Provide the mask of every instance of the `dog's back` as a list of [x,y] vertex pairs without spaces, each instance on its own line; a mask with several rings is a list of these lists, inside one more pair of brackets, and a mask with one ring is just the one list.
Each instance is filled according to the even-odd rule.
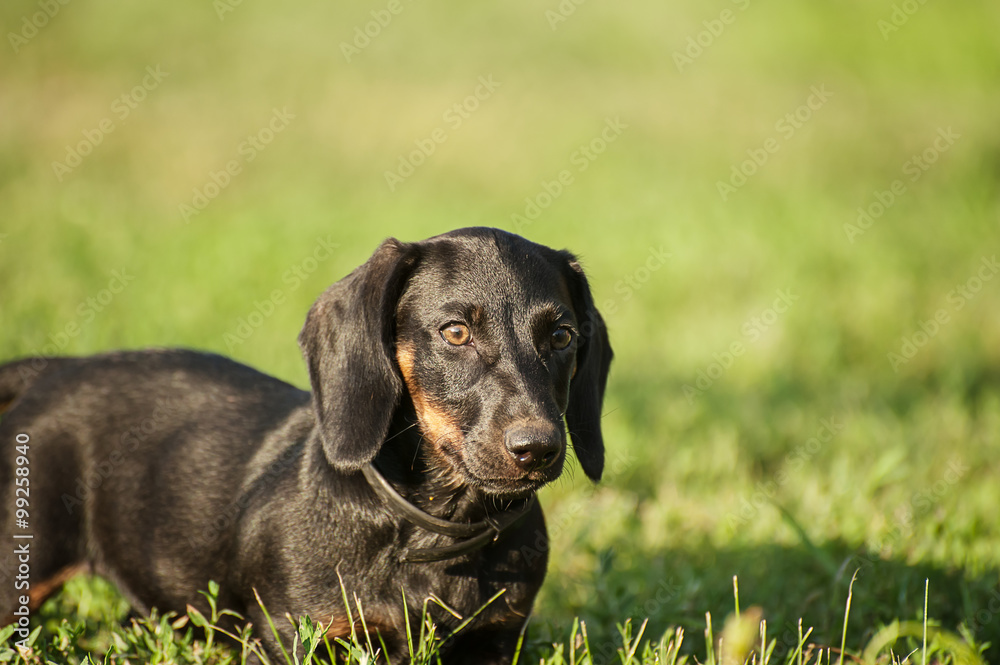
[[[115,580],[136,606],[185,607],[191,588],[206,588],[209,579],[225,580],[237,525],[249,505],[255,480],[279,481],[296,464],[295,449],[311,428],[308,393],[220,356],[186,350],[118,352],[89,358],[30,358],[0,366],[0,404],[8,409],[0,421],[0,509],[2,533],[29,536],[17,540],[31,553],[19,555],[7,547],[0,557],[0,618],[9,620],[21,594],[29,597],[32,608],[79,566],[89,566]],[[15,511],[16,493],[27,500],[23,522]],[[291,417],[298,408],[306,418]],[[19,476],[16,466],[27,466]]]

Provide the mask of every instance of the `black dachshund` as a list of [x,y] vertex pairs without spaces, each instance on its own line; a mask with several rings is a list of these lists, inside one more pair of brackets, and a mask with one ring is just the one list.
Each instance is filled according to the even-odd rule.
[[282,617],[307,615],[327,627],[330,638],[361,630],[357,610],[348,615],[341,592],[358,601],[375,644],[384,643],[390,663],[407,659],[405,596],[415,632],[424,600],[444,636],[473,614],[476,618],[442,647],[445,663],[508,663],[545,575],[548,544],[536,490],[561,475],[566,454],[566,428],[586,476],[598,481],[605,461],[599,416],[612,352],[582,270],[575,257],[494,228],[468,228],[411,244],[389,239],[361,266],[322,294],[309,313],[299,339],[309,370],[312,394],[219,356],[183,350],[128,351],[83,358],[30,358],[0,366],[0,494],[4,547],[0,556],[0,620],[19,620],[80,569],[93,571],[115,582],[136,609],[184,612],[187,604],[206,607],[198,591],[218,581],[220,604],[252,619],[270,655],[279,653],[254,594],[256,590],[288,645],[294,630]]

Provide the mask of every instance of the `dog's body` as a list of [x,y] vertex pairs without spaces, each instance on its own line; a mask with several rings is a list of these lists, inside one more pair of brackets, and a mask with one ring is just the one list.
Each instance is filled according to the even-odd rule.
[[[351,634],[341,586],[352,600],[353,627],[360,630],[356,596],[368,629],[385,643],[391,663],[406,660],[405,596],[411,622],[419,619],[424,599],[444,635],[503,592],[446,646],[445,662],[507,663],[545,574],[547,545],[543,518],[533,492],[560,474],[565,456],[564,416],[586,475],[598,479],[604,463],[598,416],[612,351],[583,276],[573,257],[493,229],[466,229],[418,243],[384,242],[368,262],[325,292],[310,312],[300,340],[310,370],[311,394],[219,356],[188,351],[121,352],[87,358],[26,359],[0,367],[0,405],[10,404],[0,424],[0,493],[3,534],[31,534],[30,545],[30,605],[36,606],[72,572],[86,566],[114,581],[137,608],[183,611],[188,603],[205,606],[198,593],[213,579],[220,584],[220,604],[266,626],[253,590],[274,617],[311,615],[335,637]],[[488,543],[436,533],[377,492],[372,469],[421,513],[458,525],[510,521]],[[20,529],[14,515],[16,442],[27,441],[30,492],[28,529]],[[9,619],[20,601],[9,580],[0,594],[0,619]],[[0,575],[11,581],[20,561],[5,547]],[[291,641],[292,627],[277,620],[285,644]],[[273,655],[277,646],[266,631],[257,631]]]

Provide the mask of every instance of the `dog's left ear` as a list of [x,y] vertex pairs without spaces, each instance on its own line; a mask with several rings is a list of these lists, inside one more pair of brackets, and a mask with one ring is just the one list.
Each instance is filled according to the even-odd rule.
[[576,372],[571,382],[566,419],[568,430],[571,436],[575,452],[586,475],[594,481],[600,480],[604,466],[604,447],[601,426],[601,411],[609,369],[613,354],[604,322],[593,301],[587,280],[576,257],[568,252],[560,252],[565,264],[564,272],[571,292],[579,329],[579,339],[577,343]]
[[328,288],[312,306],[299,336],[299,343],[308,366],[314,406],[326,457],[332,466],[342,471],[357,471],[374,459],[387,434],[392,414],[402,394],[403,385],[393,360],[395,309],[406,280],[418,260],[416,246],[390,238],[383,242],[368,261]]

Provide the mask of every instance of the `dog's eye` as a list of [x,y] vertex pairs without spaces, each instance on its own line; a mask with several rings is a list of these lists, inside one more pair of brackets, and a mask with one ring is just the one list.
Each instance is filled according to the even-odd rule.
[[440,331],[442,338],[451,345],[460,346],[471,343],[472,337],[471,332],[466,325],[456,323],[447,326]]
[[553,332],[551,340],[552,348],[556,350],[562,350],[568,347],[573,338],[573,334],[571,330],[567,328],[560,328]]

